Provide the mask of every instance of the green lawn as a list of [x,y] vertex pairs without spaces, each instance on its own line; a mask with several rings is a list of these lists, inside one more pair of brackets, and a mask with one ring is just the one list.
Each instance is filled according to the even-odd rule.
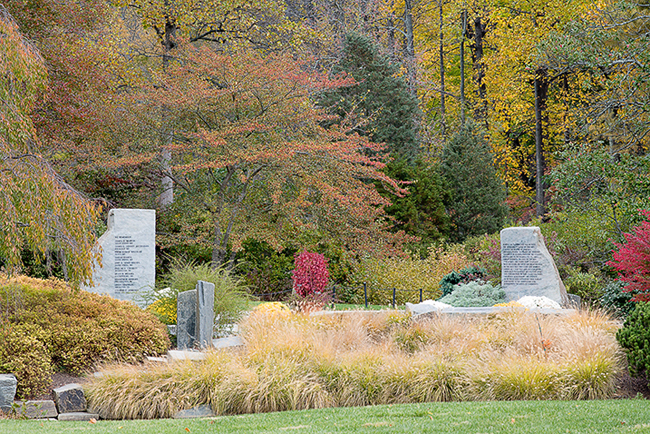
[[154,433],[158,434],[175,433],[299,433],[460,433],[543,433],[650,433],[650,400],[604,400],[600,401],[513,401],[436,403],[331,409],[234,416],[194,420],[110,421],[99,420],[96,424],[76,422],[0,420],[0,433]]

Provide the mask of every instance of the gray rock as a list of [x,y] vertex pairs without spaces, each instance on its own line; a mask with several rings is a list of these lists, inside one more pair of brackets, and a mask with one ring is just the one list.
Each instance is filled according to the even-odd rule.
[[513,311],[523,312],[527,314],[558,315],[569,315],[573,314],[577,311],[573,309],[531,309],[527,310],[523,307],[500,307],[502,306],[493,307],[457,307],[447,308],[437,311],[426,312],[413,316],[413,319],[417,321],[442,315],[486,315],[511,312]]
[[168,362],[174,362],[187,360],[198,361],[205,360],[206,356],[206,353],[200,351],[182,350],[169,350],[167,354],[167,358]]
[[113,209],[109,211],[108,224],[108,230],[99,238],[96,248],[101,250],[102,256],[101,267],[96,263],[93,275],[94,287],[82,286],[85,290],[101,294],[107,294],[116,299],[132,301],[143,305],[143,300],[140,296],[141,292],[149,290],[155,286],[155,210],[139,209]]
[[87,405],[83,390],[80,384],[73,383],[54,389],[53,391],[55,403],[59,413],[83,412],[87,409]]
[[242,346],[244,343],[240,336],[231,336],[227,337],[215,339],[212,340],[212,346],[215,348],[224,348]]
[[582,306],[581,297],[577,295],[573,294],[567,294],[569,301],[569,307],[575,308],[576,309],[580,309]]
[[0,411],[6,412],[10,410],[12,406],[15,397],[17,385],[17,381],[16,377],[12,374],[0,374]]
[[49,418],[55,418],[59,415],[53,400],[29,400],[29,401],[16,402],[16,414],[30,419]]
[[197,293],[196,314],[196,336],[197,342],[200,348],[206,348],[212,345],[214,322],[214,308],[215,286],[213,283],[198,281],[196,288]]
[[70,412],[68,413],[63,413],[59,414],[58,419],[60,421],[89,421],[92,419],[98,420],[100,415],[95,413],[81,412]]
[[506,293],[507,301],[515,301],[524,296],[545,296],[563,306],[567,306],[569,301],[566,290],[563,284],[554,261],[547,249],[539,227],[514,227],[501,230],[502,287]]
[[415,316],[427,313],[440,313],[441,309],[432,304],[428,303],[421,303],[415,304],[407,302],[405,305],[405,311],[411,315]]
[[187,410],[182,410],[171,416],[175,419],[184,419],[201,418],[214,417],[215,415],[210,406],[206,404],[203,404]]
[[193,348],[196,341],[196,320],[197,290],[190,290],[179,293],[177,297],[177,325],[176,329],[177,339],[177,348],[180,350],[189,349]]

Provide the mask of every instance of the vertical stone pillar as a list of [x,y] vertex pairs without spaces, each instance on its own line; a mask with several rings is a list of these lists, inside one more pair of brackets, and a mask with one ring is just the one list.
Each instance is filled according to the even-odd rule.
[[177,325],[176,329],[177,337],[177,348],[180,350],[193,348],[196,342],[197,304],[197,290],[191,290],[179,293],[177,299]]
[[206,348],[211,347],[212,343],[214,322],[214,309],[215,285],[209,282],[199,281],[196,287],[197,298],[196,311],[196,338],[200,348]]

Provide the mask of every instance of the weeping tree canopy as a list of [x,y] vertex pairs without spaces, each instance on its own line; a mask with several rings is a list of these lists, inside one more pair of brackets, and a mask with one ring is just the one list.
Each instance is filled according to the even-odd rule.
[[52,250],[61,251],[72,283],[76,285],[90,278],[92,264],[92,249],[95,239],[93,230],[97,219],[97,210],[78,193],[64,182],[38,153],[38,139],[30,116],[34,103],[46,87],[47,76],[43,61],[37,50],[25,40],[9,13],[0,4],[0,51],[2,58],[0,65],[0,99],[3,103],[0,109],[0,266],[9,274],[19,271],[21,263],[21,252],[24,247],[43,255]]

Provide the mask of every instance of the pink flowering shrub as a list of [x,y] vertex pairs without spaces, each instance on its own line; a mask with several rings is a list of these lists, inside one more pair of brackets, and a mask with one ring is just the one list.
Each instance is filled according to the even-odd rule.
[[[626,244],[616,244],[619,250],[613,254],[613,260],[607,263],[615,269],[619,272],[619,280],[627,284],[625,291],[630,292],[639,292],[632,299],[632,301],[650,301],[650,221],[645,220],[640,225],[633,228],[634,233],[625,233]],[[641,212],[647,219],[650,219],[650,211],[645,210]]]
[[293,287],[298,296],[305,297],[312,294],[318,294],[324,291],[328,281],[329,275],[327,267],[327,259],[321,254],[304,251],[295,257],[295,268],[293,272]]

